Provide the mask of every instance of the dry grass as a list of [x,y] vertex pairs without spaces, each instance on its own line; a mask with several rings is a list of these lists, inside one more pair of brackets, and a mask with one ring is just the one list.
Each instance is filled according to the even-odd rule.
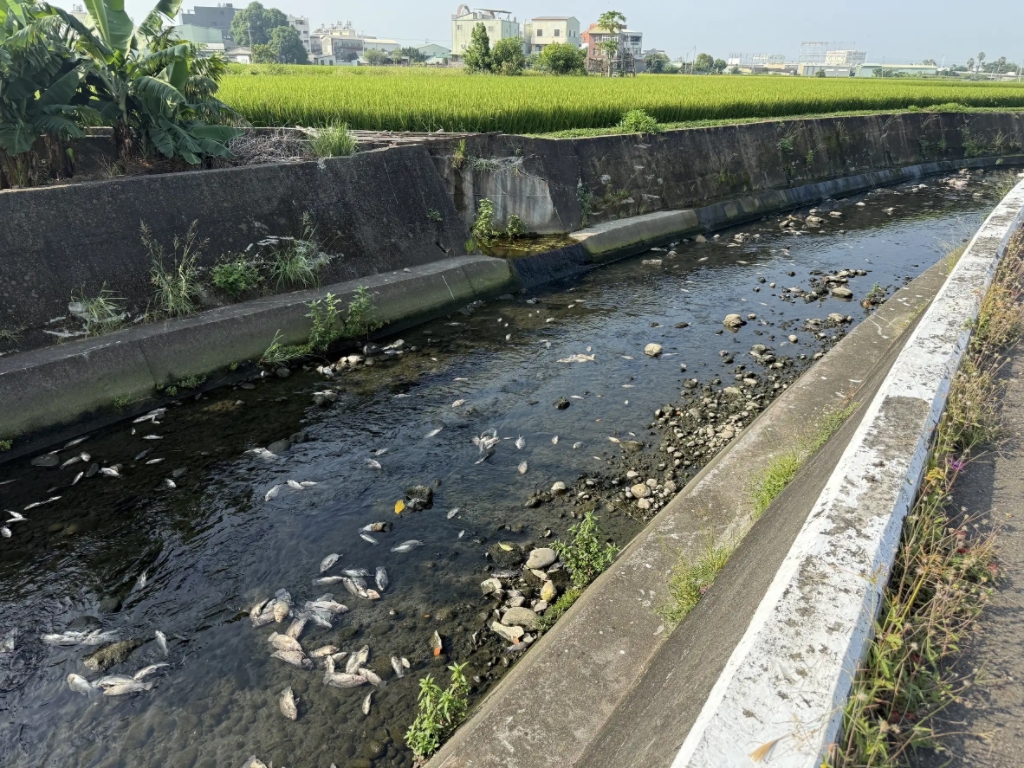
[[953,384],[918,498],[907,519],[868,655],[859,672],[844,712],[844,731],[827,764],[835,768],[884,768],[908,764],[911,753],[920,748],[942,749],[942,732],[937,717],[976,681],[954,666],[998,577],[993,534],[966,519],[951,505],[951,491],[959,473],[981,448],[995,444],[999,436],[998,404],[1003,387],[998,374],[1007,360],[1006,352],[1019,341],[1024,327],[1024,249],[1018,235],[987,294],[967,353]]

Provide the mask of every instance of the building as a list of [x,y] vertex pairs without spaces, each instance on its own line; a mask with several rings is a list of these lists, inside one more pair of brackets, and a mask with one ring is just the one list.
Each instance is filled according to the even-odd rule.
[[891,64],[865,63],[855,68],[855,77],[897,76],[910,77],[933,76],[938,74],[938,65],[913,64],[909,65]]
[[434,43],[426,43],[414,47],[429,58],[447,59],[451,53],[450,49],[442,45]]
[[834,50],[827,51],[824,63],[826,66],[843,67],[856,67],[866,62],[866,52],[846,49]]
[[524,24],[523,34],[524,44],[524,52],[528,54],[541,52],[549,43],[568,43],[578,48],[582,44],[579,21],[574,17],[554,16],[534,17]]
[[183,11],[181,13],[181,25],[192,25],[197,27],[214,28],[221,30],[225,38],[231,38],[230,26],[237,9],[230,3],[220,3],[216,6],[195,6],[191,13]]
[[642,33],[626,29],[620,30],[617,35],[610,33],[595,23],[590,25],[586,34],[586,43],[588,51],[588,57],[597,59],[605,57],[599,45],[606,40],[617,39],[619,43],[619,51],[629,53],[635,58],[642,60]]
[[398,50],[401,46],[397,40],[391,39],[378,38],[370,36],[364,36],[362,39],[363,51],[374,49],[382,51],[386,53],[390,53]]
[[801,76],[823,76],[818,73],[823,72],[825,77],[852,77],[855,71],[855,67],[845,66],[832,66],[827,64],[817,63],[801,63],[797,65],[797,74]]
[[200,45],[223,45],[225,36],[221,29],[210,27],[203,27],[192,24],[183,24],[174,27],[173,34],[178,40],[191,42]]
[[357,33],[349,20],[343,24],[339,22],[329,27],[322,26],[311,35],[311,49],[314,56],[314,63],[322,65],[333,65],[354,64],[363,52],[363,37]]
[[95,27],[91,15],[80,5],[73,5],[71,15],[89,29],[94,29]]
[[302,42],[308,54],[311,53],[311,44],[310,25],[307,17],[298,17],[287,15],[288,25],[292,27],[297,31]]
[[500,39],[521,37],[520,23],[508,11],[488,9],[471,9],[465,5],[460,5],[457,11],[451,18],[452,42],[451,56],[460,58],[471,42],[472,32],[478,24],[483,24],[492,47]]

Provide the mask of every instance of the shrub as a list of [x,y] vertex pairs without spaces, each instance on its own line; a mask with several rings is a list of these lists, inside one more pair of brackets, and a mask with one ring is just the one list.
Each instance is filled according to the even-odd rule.
[[447,690],[442,690],[429,675],[420,680],[420,690],[418,698],[419,713],[405,734],[405,741],[417,757],[422,760],[433,754],[464,719],[468,708],[468,683],[463,670],[466,664],[454,664],[448,667],[451,672],[451,682]]
[[661,130],[657,120],[642,109],[633,109],[625,113],[620,121],[619,126],[624,132],[646,134],[657,132]]
[[573,540],[568,544],[558,541],[554,542],[553,547],[568,570],[575,585],[579,587],[585,587],[612,563],[619,549],[612,543],[602,544],[602,534],[597,519],[592,512],[587,512],[582,521],[570,528],[569,533]]
[[232,257],[214,266],[211,271],[211,278],[214,285],[221,290],[235,297],[252,290],[259,286],[263,279],[257,266],[247,261],[242,256]]
[[479,203],[477,217],[472,228],[471,232],[476,242],[481,245],[488,245],[494,237],[493,220],[494,222],[494,204],[489,198],[482,198]]

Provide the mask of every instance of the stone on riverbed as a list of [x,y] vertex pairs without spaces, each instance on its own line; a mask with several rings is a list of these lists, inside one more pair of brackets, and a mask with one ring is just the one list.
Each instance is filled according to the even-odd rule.
[[492,577],[485,580],[480,584],[481,589],[484,596],[492,594],[501,590],[502,588],[502,584],[500,580]]
[[736,329],[746,324],[746,323],[739,314],[729,314],[724,318],[723,323],[727,328]]
[[566,484],[562,481],[558,481],[553,484],[551,489],[551,493],[555,495],[562,495],[566,493],[567,489]]
[[849,299],[853,297],[853,292],[848,288],[842,286],[838,286],[831,289],[831,296],[842,299]]
[[521,607],[514,607],[507,610],[502,617],[502,624],[508,627],[521,627],[527,630],[536,630],[538,622],[538,615],[532,609]]
[[493,631],[507,641],[514,644],[519,642],[524,633],[523,628],[518,626],[506,626],[495,620],[490,626]]
[[630,490],[633,496],[638,499],[643,499],[649,497],[652,491],[648,485],[640,483],[632,486]]
[[552,580],[549,579],[544,582],[541,587],[540,594],[541,600],[550,604],[556,599],[558,592],[557,588]]
[[645,346],[644,350],[644,354],[650,357],[659,357],[662,353],[662,345],[655,343],[650,343]]
[[545,568],[553,564],[558,558],[557,553],[553,549],[544,547],[532,550],[526,563],[526,569],[538,569]]

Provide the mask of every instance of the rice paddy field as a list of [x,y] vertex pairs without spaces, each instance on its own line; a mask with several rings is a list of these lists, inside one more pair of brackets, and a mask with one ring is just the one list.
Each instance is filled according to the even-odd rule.
[[233,65],[221,85],[220,97],[256,126],[319,126],[344,122],[354,129],[421,131],[500,131],[508,133],[537,133],[606,128],[617,124],[626,110],[642,108],[663,123],[779,117],[840,112],[937,107],[1024,108],[1024,86],[1016,83],[966,82],[947,80],[652,75],[629,78],[469,75],[457,69],[432,70],[389,67],[349,68],[270,65]]

